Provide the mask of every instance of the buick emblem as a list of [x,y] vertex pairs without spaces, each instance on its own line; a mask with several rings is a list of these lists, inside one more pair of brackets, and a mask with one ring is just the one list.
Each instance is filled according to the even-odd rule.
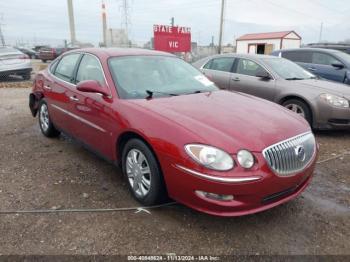
[[300,162],[303,162],[304,161],[306,156],[305,155],[305,150],[303,146],[297,146],[293,149],[295,150],[295,154],[297,158]]

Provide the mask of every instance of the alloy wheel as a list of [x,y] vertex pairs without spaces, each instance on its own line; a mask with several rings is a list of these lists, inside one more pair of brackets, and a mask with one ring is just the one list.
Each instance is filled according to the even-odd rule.
[[304,118],[305,118],[305,114],[304,109],[300,106],[296,104],[288,104],[284,106],[286,107],[284,108],[286,108],[296,113]]
[[126,173],[131,187],[135,194],[139,197],[143,198],[149,193],[151,186],[151,170],[148,162],[144,154],[140,151],[136,149],[132,149],[127,153],[126,164]]
[[49,126],[49,115],[47,106],[45,103],[41,105],[40,110],[40,123],[41,127],[45,133],[48,130]]

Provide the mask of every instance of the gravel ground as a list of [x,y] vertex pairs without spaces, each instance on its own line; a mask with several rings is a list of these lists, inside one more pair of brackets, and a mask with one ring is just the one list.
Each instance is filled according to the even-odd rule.
[[[350,163],[350,155],[344,155],[335,159],[319,164],[311,186],[299,197],[291,202],[259,214],[236,218],[219,218],[199,213],[181,205],[177,205],[151,210],[151,214],[131,211],[104,213],[68,213],[0,215],[0,254],[108,254],[213,254],[217,255],[240,254],[350,254]],[[138,206],[129,193],[118,169],[102,160],[67,138],[62,136],[58,139],[48,139],[41,135],[36,119],[32,118],[27,105],[30,89],[0,89],[0,210],[49,209],[94,208],[110,208]],[[320,160],[325,160],[350,151],[350,132],[324,132],[316,134],[321,147]]]

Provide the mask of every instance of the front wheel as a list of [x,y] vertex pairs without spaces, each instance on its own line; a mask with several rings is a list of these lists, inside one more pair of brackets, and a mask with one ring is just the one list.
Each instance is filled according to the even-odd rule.
[[164,201],[166,196],[166,192],[165,185],[160,167],[153,153],[145,143],[139,139],[131,139],[124,147],[122,155],[122,165],[123,173],[127,181],[128,186],[135,199],[146,206],[158,204]]
[[42,133],[47,137],[55,137],[59,136],[60,132],[55,128],[50,118],[47,103],[43,100],[41,100],[39,104],[39,115],[38,117],[39,121],[39,125]]
[[306,119],[309,124],[312,125],[312,115],[311,111],[306,103],[300,100],[296,99],[292,99],[285,101],[282,105],[286,108],[294,112],[305,119]]

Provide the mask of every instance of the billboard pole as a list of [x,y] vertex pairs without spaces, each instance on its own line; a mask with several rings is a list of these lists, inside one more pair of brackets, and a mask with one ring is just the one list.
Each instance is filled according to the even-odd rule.
[[226,0],[222,0],[221,9],[220,25],[219,40],[218,51],[219,55],[221,53],[222,45],[223,30],[224,18],[225,1]]

